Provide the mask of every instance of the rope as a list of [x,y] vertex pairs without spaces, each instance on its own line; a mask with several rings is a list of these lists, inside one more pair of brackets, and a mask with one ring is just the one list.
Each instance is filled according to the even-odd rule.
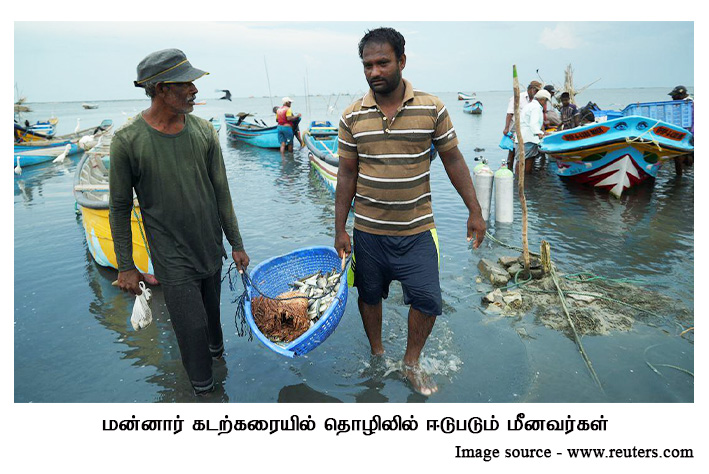
[[[520,247],[516,247],[509,244],[507,244],[497,239],[486,230],[485,236],[490,240],[504,247],[521,252],[524,250]],[[529,254],[534,256],[539,257],[539,254],[531,251],[529,251]]]
[[152,259],[148,244],[146,238],[144,234],[143,225],[141,217],[138,216],[135,205],[133,205],[132,210],[132,212],[138,223],[138,225],[142,239],[146,249],[146,251],[148,254],[149,259],[153,260]]
[[[277,301],[286,301],[296,299],[311,299],[318,300],[329,296],[324,294],[317,297],[309,298],[306,296],[297,296],[282,298],[267,295],[260,290],[250,277],[246,271],[240,274],[244,291],[236,298],[231,302],[237,304],[237,308],[235,314],[235,323],[238,337],[244,337],[248,328],[249,341],[253,340],[253,333],[246,320],[245,307],[245,303],[249,293],[248,289],[252,288],[264,298]],[[222,280],[228,277],[230,289],[235,294],[236,289],[232,275],[232,271],[236,270],[235,262],[232,262],[228,268],[226,273]],[[352,259],[352,253],[346,259],[342,259],[344,263],[342,271],[338,275],[338,282],[340,281]],[[337,295],[336,299],[341,302],[341,298]]]
[[565,314],[568,322],[572,330],[576,344],[590,372],[593,379],[601,390],[601,392],[604,392],[602,385],[598,376],[593,368],[591,361],[584,349],[579,336],[571,319],[564,294],[562,290],[553,265],[550,272],[555,285]]
[[[659,119],[653,126],[649,128],[644,132],[635,138],[631,139],[627,137],[625,139],[626,143],[630,144],[635,142],[638,141],[642,141],[642,136],[653,131],[656,126],[660,123]],[[659,151],[663,151],[659,143],[656,139],[652,138],[649,141],[653,143],[658,149]]]

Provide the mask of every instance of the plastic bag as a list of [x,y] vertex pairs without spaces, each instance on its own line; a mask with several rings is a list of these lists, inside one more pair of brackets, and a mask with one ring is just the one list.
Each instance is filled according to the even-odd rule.
[[512,132],[507,133],[509,134],[503,134],[503,136],[499,145],[500,148],[507,150],[511,150],[514,148],[514,144],[512,138]]
[[139,284],[142,293],[136,297],[131,318],[131,323],[135,331],[145,328],[150,325],[152,321],[152,312],[150,308],[151,290],[147,288],[142,280]]

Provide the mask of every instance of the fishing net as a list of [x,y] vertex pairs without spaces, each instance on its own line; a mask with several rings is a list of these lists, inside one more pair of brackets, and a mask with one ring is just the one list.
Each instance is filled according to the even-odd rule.
[[307,313],[308,303],[301,293],[294,291],[279,294],[276,300],[260,296],[252,299],[252,312],[255,323],[261,332],[273,341],[290,342],[296,339],[310,328],[310,323]]

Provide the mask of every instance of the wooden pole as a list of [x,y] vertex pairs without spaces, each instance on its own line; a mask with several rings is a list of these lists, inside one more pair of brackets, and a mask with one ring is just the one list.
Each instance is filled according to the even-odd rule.
[[521,131],[519,103],[520,101],[520,91],[519,82],[517,74],[516,65],[513,65],[513,86],[514,108],[515,130],[517,138],[517,145],[519,153],[519,157],[517,166],[518,186],[519,197],[522,210],[522,231],[523,257],[526,271],[529,272],[530,266],[530,259],[527,234],[527,208],[524,190],[525,164],[525,157],[524,142]]
[[268,87],[269,93],[269,97],[271,105],[272,109],[273,107],[273,99],[271,91],[270,82],[266,60],[265,55],[264,57],[264,63],[266,74]]

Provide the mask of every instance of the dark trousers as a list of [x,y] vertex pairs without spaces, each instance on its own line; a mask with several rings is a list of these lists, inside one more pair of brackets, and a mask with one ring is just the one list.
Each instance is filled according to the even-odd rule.
[[212,358],[221,357],[224,351],[220,314],[221,268],[213,276],[204,279],[197,280],[178,285],[163,285],[164,297],[178,343],[182,361],[192,385],[196,393],[212,390],[214,383],[212,375]]

